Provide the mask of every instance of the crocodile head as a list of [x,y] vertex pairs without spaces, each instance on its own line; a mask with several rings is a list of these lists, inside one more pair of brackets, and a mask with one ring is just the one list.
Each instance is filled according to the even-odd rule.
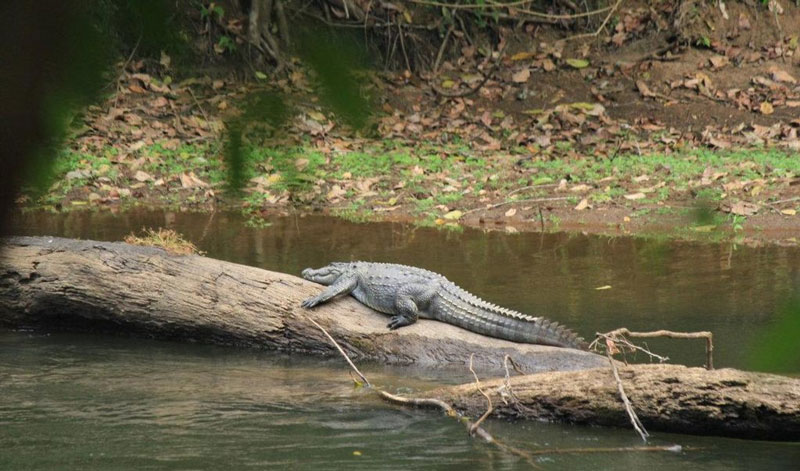
[[307,268],[302,271],[302,277],[307,280],[325,285],[329,285],[335,282],[342,274],[355,268],[355,265],[351,263],[335,262],[318,269]]

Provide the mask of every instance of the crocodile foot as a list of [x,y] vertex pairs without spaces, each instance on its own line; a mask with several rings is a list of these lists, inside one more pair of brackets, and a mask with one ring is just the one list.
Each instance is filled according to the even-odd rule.
[[320,299],[316,296],[314,296],[302,301],[301,306],[305,308],[311,308],[319,304],[320,303]]
[[409,325],[414,322],[405,317],[400,315],[392,316],[387,326],[390,330],[395,330],[401,327]]

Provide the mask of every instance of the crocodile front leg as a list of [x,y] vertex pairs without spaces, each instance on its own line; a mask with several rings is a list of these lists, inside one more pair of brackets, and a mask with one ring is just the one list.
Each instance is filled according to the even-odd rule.
[[414,323],[418,320],[420,314],[420,310],[426,309],[437,292],[439,288],[438,282],[434,284],[416,284],[406,285],[399,289],[395,299],[395,314],[391,319],[387,326],[391,331]]
[[319,304],[325,303],[336,296],[343,294],[348,294],[356,288],[358,284],[358,277],[354,274],[349,275],[344,275],[340,277],[332,284],[327,287],[323,292],[316,296],[311,297],[305,300],[301,304],[301,306],[307,308],[311,308]]

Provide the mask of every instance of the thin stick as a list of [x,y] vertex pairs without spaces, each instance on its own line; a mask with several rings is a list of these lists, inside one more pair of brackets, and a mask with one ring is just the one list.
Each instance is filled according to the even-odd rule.
[[800,197],[794,197],[790,198],[766,203],[768,205],[776,205],[789,202],[793,202],[799,200],[800,200]]
[[[620,343],[624,347],[632,351],[640,351],[648,355],[651,359],[655,359],[662,363],[669,361],[669,357],[659,355],[654,353],[647,349],[634,344],[629,341],[623,336],[612,334],[596,333],[596,339],[589,345],[589,349],[596,349],[597,346],[600,339],[604,339],[607,342],[613,342],[615,345]],[[613,354],[615,353],[613,348],[611,348]],[[624,348],[620,350],[624,352]]]
[[476,387],[481,394],[486,398],[487,402],[487,409],[481,417],[477,421],[473,423],[469,430],[471,436],[480,426],[480,425],[493,411],[493,405],[490,397],[481,387],[479,379],[473,368],[473,361],[474,353],[470,353],[469,368],[473,375],[475,379]]
[[438,73],[438,71],[442,57],[447,44],[454,29],[454,25],[451,25],[448,29],[443,40],[436,57],[433,68],[432,72],[434,75]]
[[597,37],[603,30],[615,12],[622,2],[622,0],[617,0],[616,4],[612,7],[608,14],[600,26],[595,32],[576,35],[568,38],[565,40],[571,40],[588,37]]
[[[479,90],[485,85],[492,76],[502,61],[503,53],[508,43],[505,43],[498,52],[497,58],[489,70],[484,73],[482,71],[483,78],[479,83],[469,89],[464,91],[450,92],[439,88],[435,83],[436,78],[435,73],[429,81],[429,84],[434,92],[442,96],[449,98],[458,98],[465,97],[477,92]],[[491,53],[484,63],[488,63],[492,55]]]
[[406,50],[404,40],[404,35],[402,27],[398,21],[397,25],[398,33],[400,40],[401,49],[405,60],[406,68],[409,72],[411,71],[410,62]]
[[468,214],[476,211],[485,210],[489,210],[506,205],[510,204],[519,203],[534,203],[566,200],[571,197],[548,197],[546,198],[523,199],[519,200],[512,200],[490,205],[484,208],[474,208],[470,210],[464,212],[463,214]]
[[616,382],[619,393],[631,422],[634,428],[641,437],[646,444],[649,435],[642,424],[634,411],[626,394],[620,377],[615,363],[609,350],[606,350],[606,354],[612,369]]
[[518,188],[509,192],[506,196],[509,197],[514,194],[531,189],[542,188],[558,186],[558,183],[546,183],[542,184],[532,185]]
[[709,331],[689,332],[678,332],[666,330],[660,330],[648,332],[632,332],[623,327],[600,335],[617,336],[621,335],[626,336],[640,338],[666,337],[670,338],[691,339],[705,338],[706,342],[706,351],[707,363],[706,368],[710,370],[714,369],[713,364],[713,333]]
[[[473,9],[488,9],[509,8],[530,3],[530,0],[522,0],[506,3],[489,2],[485,3],[474,3],[456,4],[425,0],[408,0],[409,2],[424,5],[468,10]],[[531,16],[551,20],[562,20],[577,19],[590,16],[594,16],[609,10],[612,7],[604,7],[599,9],[587,12],[574,14],[548,14],[526,9],[514,8],[512,9]]]
[[368,380],[358,369],[346,353],[330,334],[323,327],[310,317],[306,316],[308,320],[318,328],[331,342],[338,350],[345,359],[350,366],[367,386],[372,387]]
[[125,70],[132,60],[140,44],[141,38],[142,40],[142,35],[140,34],[134,47],[130,54],[124,63],[123,63],[121,71],[116,83],[117,86],[115,92],[115,96],[114,107],[116,107],[118,103],[119,98],[119,94],[121,86],[122,78],[126,73]]
[[198,100],[191,87],[190,85],[187,89],[192,97],[195,103],[200,110],[205,119],[207,123],[211,124],[210,120],[203,107]]
[[607,453],[610,452],[679,452],[687,450],[697,450],[702,448],[690,448],[679,445],[666,445],[664,446],[650,446],[628,447],[604,448],[571,448],[561,449],[539,450],[529,452],[529,454],[534,455],[565,454]]
[[[310,317],[306,316],[308,320],[321,330],[342,355],[351,367],[360,377],[367,386],[376,391],[379,396],[389,402],[405,405],[437,407],[444,411],[446,415],[456,418],[460,417],[457,411],[444,401],[434,398],[407,398],[392,394],[386,391],[372,387],[364,375],[355,366],[346,353],[326,330]],[[473,424],[469,419],[463,417],[459,418],[465,425],[470,435],[479,437],[488,443],[492,443],[501,450],[522,458],[533,468],[539,468],[527,451],[516,448],[495,440],[493,436],[480,426],[480,422],[491,412],[491,400],[490,408],[479,421]],[[470,360],[470,369],[477,380],[477,376],[472,368],[472,354]],[[481,391],[488,399],[487,394]]]

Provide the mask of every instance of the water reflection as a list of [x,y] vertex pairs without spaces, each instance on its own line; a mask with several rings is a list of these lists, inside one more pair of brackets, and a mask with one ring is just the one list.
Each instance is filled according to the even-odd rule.
[[[73,334],[45,335],[0,331],[0,469],[99,469],[487,469],[498,470],[529,469],[525,463],[467,436],[461,424],[436,412],[384,405],[366,390],[353,387],[345,367],[338,362],[208,346]],[[757,442],[653,433],[653,445],[676,444],[699,449],[676,453],[616,453],[540,456],[539,461],[544,469],[631,469],[790,470],[800,458],[799,444]],[[489,432],[513,445],[527,450],[637,446],[640,442],[633,431],[549,424],[488,421]],[[426,389],[442,383],[434,375],[423,381],[398,369],[385,370],[379,365],[365,365],[365,373],[378,385],[392,391]]]

